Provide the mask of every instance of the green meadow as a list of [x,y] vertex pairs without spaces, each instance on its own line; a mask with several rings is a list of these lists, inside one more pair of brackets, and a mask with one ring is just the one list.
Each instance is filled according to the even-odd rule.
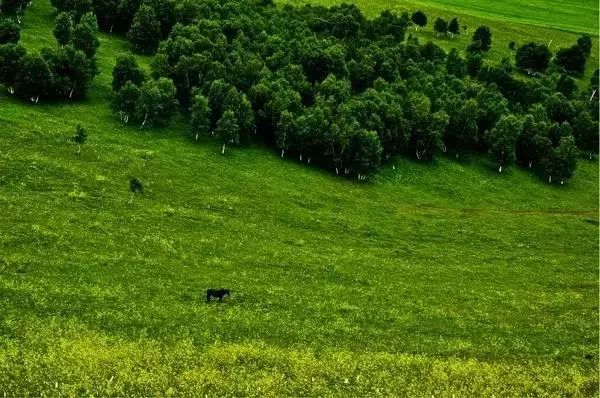
[[[111,72],[115,56],[129,51],[125,39],[102,34],[98,58],[101,73],[92,84],[90,99],[79,103],[30,105],[0,93],[0,396],[306,396],[593,396],[598,393],[598,229],[599,175],[597,161],[580,161],[574,177],[565,186],[551,186],[526,170],[511,168],[501,174],[485,159],[475,155],[459,161],[441,156],[430,165],[394,158],[370,183],[351,182],[280,157],[260,145],[236,149],[223,156],[217,143],[209,139],[189,140],[184,120],[177,120],[168,127],[146,130],[121,125],[109,108]],[[572,44],[578,35],[549,28],[553,21],[540,11],[529,18],[517,12],[516,23],[489,22],[502,50],[525,30],[534,39],[551,33],[562,46]],[[53,13],[48,1],[38,0],[26,12],[21,42],[30,50],[52,44]],[[473,27],[502,10],[500,3],[478,12],[457,1],[454,14]],[[230,287],[233,296],[223,304],[202,302],[206,287]],[[589,32],[585,11],[552,26]],[[88,130],[89,138],[79,154],[70,139],[78,123]],[[144,182],[145,193],[132,196],[128,187],[131,176]],[[555,10],[575,9],[566,3],[548,2]],[[451,7],[452,2],[439,0],[428,7]],[[446,42],[466,47],[466,37]],[[537,0],[531,10],[543,9]]]

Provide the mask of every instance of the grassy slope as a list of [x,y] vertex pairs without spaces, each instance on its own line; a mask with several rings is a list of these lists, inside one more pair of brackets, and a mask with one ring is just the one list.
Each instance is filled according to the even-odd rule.
[[[518,0],[489,1],[485,0],[437,0],[433,1],[413,0],[353,0],[352,3],[356,4],[370,17],[378,15],[381,10],[388,9],[413,12],[418,9],[423,10],[428,17],[428,24],[423,31],[411,33],[426,41],[431,40],[447,50],[454,47],[464,51],[470,42],[475,26],[488,25],[492,31],[493,46],[488,55],[490,60],[498,62],[502,57],[515,58],[507,44],[514,40],[519,46],[530,41],[549,43],[552,39],[551,50],[555,52],[562,47],[568,47],[575,43],[580,33],[589,33],[594,39],[594,44],[584,79],[587,85],[592,73],[598,66],[598,3],[591,0],[566,0],[562,1],[550,0],[532,0],[525,4]],[[443,17],[449,20],[454,17],[458,17],[461,27],[461,35],[452,39],[448,38],[435,38],[433,24],[437,17]],[[317,4],[329,6],[349,1],[346,0],[276,0],[282,4],[302,5],[307,4]],[[465,33],[462,29],[462,25],[467,25],[469,30]]]
[[[243,148],[222,157],[213,141],[191,142],[184,137],[185,126],[179,122],[166,129],[145,132],[119,125],[108,109],[110,71],[115,55],[126,50],[124,41],[103,35],[100,56],[101,73],[94,85],[89,103],[31,106],[0,95],[0,388],[7,396],[86,393],[125,395],[225,393],[259,395],[398,394],[521,395],[535,393],[589,395],[595,390],[598,331],[598,165],[584,161],[568,186],[550,187],[524,171],[514,169],[501,176],[476,159],[467,164],[441,159],[431,166],[398,159],[396,171],[386,168],[371,185],[358,185],[279,158],[261,148]],[[51,10],[45,1],[37,1],[27,13],[23,42],[31,49],[50,42]],[[200,290],[209,286],[231,286],[234,298],[226,305],[204,305],[198,301]],[[67,140],[79,122],[91,133],[81,157]],[[145,181],[146,193],[129,203],[128,178],[135,175]]]

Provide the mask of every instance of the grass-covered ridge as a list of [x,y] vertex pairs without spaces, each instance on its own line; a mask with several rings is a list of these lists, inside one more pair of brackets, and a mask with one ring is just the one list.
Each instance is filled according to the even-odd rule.
[[[260,147],[243,148],[223,158],[212,140],[188,141],[183,123],[145,132],[119,125],[108,105],[112,65],[116,54],[127,52],[125,42],[102,34],[99,55],[100,74],[94,82],[87,102],[58,105],[30,105],[0,96],[0,344],[0,392],[8,395],[203,395],[420,395],[593,395],[597,386],[598,327],[598,166],[584,161],[567,186],[552,187],[516,167],[501,176],[476,157],[462,163],[440,157],[432,166],[399,159],[364,186],[286,161]],[[51,8],[38,0],[26,14],[23,40],[28,49],[51,43]],[[230,286],[234,297],[225,305],[204,305],[199,298],[202,287]],[[69,138],[79,122],[90,132],[80,157]],[[142,179],[147,191],[129,203],[128,180],[132,175]]]

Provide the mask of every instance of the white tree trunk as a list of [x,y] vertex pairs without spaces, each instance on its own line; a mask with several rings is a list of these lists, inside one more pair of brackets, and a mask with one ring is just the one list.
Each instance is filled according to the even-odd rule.
[[337,175],[339,175],[339,171],[337,167],[335,168],[336,174]]
[[198,133],[196,133],[195,138],[196,142],[198,139],[198,135],[199,137]]
[[145,125],[147,121],[148,115],[148,113],[146,113],[146,114],[143,121],[141,127],[139,128],[144,128]]
[[283,158],[284,157],[285,149],[282,149],[281,152],[281,158]]
[[500,165],[499,168],[499,172],[502,173],[502,165]]
[[589,100],[589,102],[591,102],[595,95],[597,91],[598,90],[593,90],[593,92]]
[[532,166],[533,162],[531,161],[530,160],[528,164],[530,169],[532,168]]
[[226,154],[225,153],[226,148],[226,144],[223,144],[222,151],[222,155]]

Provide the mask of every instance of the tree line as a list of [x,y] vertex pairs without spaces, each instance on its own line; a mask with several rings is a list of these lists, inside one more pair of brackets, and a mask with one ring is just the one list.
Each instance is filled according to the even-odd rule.
[[[228,148],[259,139],[276,148],[282,157],[286,156],[364,181],[393,156],[402,154],[425,162],[444,152],[458,158],[477,152],[488,153],[500,172],[516,163],[533,170],[551,182],[564,182],[572,175],[581,152],[591,157],[598,150],[598,71],[587,88],[580,91],[570,75],[578,73],[578,66],[565,66],[571,52],[583,56],[584,67],[591,48],[589,37],[582,37],[569,49],[559,50],[550,66],[544,64],[548,56],[539,43],[515,47],[515,62],[505,57],[500,63],[489,62],[486,55],[492,45],[492,31],[483,25],[475,29],[464,57],[456,48],[447,53],[433,42],[421,43],[410,34],[410,26],[426,26],[426,15],[421,12],[398,14],[385,10],[375,19],[367,19],[356,6],[344,4],[328,8],[319,6],[275,7],[270,0],[184,1],[72,1],[80,8],[55,0],[55,7],[68,11],[72,21],[79,21],[93,9],[101,28],[126,32],[135,50],[155,54],[150,73],[144,73],[131,55],[118,58],[113,73],[113,108],[124,123],[136,122],[141,127],[167,123],[181,108],[189,117],[191,138],[196,139],[203,134],[216,137],[224,154]],[[460,34],[458,19],[446,25],[446,32]],[[525,78],[515,75],[515,70],[533,71],[538,78]]]

